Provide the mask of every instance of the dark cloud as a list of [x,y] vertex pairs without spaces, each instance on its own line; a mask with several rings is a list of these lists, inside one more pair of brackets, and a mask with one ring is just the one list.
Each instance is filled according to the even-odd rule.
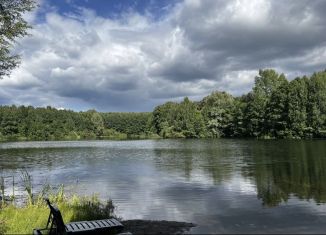
[[[0,100],[2,104],[21,103],[25,104],[71,108],[76,110],[94,108],[106,111],[150,111],[156,105],[169,100],[179,100],[186,96],[200,98],[215,90],[225,90],[235,95],[240,95],[250,90],[258,70],[262,68],[274,68],[292,78],[325,69],[326,59],[326,1],[289,0],[280,2],[268,0],[236,1],[208,0],[204,1],[194,0],[186,0],[174,5],[164,17],[155,18],[135,12],[122,13],[120,17],[104,18],[89,9],[81,8],[70,14],[61,15],[50,9],[42,22],[37,21],[37,14],[28,17],[35,20],[31,37],[24,38],[16,49],[22,53],[22,64],[11,76],[0,81]],[[8,93],[9,88],[14,92]]]
[[[326,38],[326,25],[321,22],[325,22],[326,18],[325,14],[316,14],[318,8],[325,8],[326,1],[287,1],[282,3],[273,1],[252,1],[249,3],[230,1],[206,1],[186,5],[178,17],[178,22],[190,44],[191,49],[196,52],[200,51],[208,55],[215,51],[218,56],[212,57],[205,57],[208,64],[214,61],[218,64],[232,65],[234,70],[249,69],[258,69],[261,67],[271,67],[275,65],[278,60],[286,58],[293,58],[306,55],[309,51],[319,47],[325,46]],[[283,66],[286,71],[286,64]]]
[[161,77],[170,80],[178,82],[191,81],[195,81],[201,79],[211,78],[213,74],[211,69],[202,66],[197,64],[193,64],[191,63],[193,62],[189,61],[189,58],[185,58],[185,60],[179,60],[171,62],[167,64],[163,64],[158,68],[151,72],[150,75],[155,76]]

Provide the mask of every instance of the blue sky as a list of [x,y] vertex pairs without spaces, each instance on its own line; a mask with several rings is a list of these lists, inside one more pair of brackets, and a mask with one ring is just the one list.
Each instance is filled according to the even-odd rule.
[[150,13],[155,18],[160,18],[172,7],[178,2],[177,0],[173,1],[173,0],[127,0],[54,0],[50,1],[48,0],[48,4],[57,8],[60,13],[67,13],[76,11],[76,7],[82,7],[91,9],[95,10],[97,15],[104,17],[114,18],[118,18],[120,14],[130,11],[135,11],[141,14],[146,14]]
[[21,64],[10,76],[0,80],[0,105],[18,105],[49,106],[77,110],[96,109],[100,111],[151,111],[154,107],[167,101],[180,101],[186,96],[193,100],[199,100],[214,91],[226,91],[236,96],[250,92],[259,69],[272,68],[285,75],[289,80],[301,75],[309,75],[315,71],[324,70],[326,61],[326,1],[290,0],[286,1],[258,0],[181,0],[177,1],[123,0],[39,0],[39,7],[25,16],[33,27],[30,32],[31,36],[26,37],[19,41],[15,49],[21,56]]

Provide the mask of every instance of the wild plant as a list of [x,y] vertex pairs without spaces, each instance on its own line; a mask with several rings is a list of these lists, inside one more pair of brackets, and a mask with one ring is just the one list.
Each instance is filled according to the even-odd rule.
[[24,189],[27,193],[28,197],[28,201],[31,206],[33,203],[33,192],[32,181],[32,177],[28,172],[26,169],[22,169],[20,173],[21,173],[20,175]]
[[2,174],[0,177],[0,189],[1,193],[0,191],[1,195],[1,204],[4,205],[5,195],[5,184],[4,177]]
[[12,178],[12,195],[10,195],[10,199],[11,199],[13,206],[15,202],[15,177],[13,173]]

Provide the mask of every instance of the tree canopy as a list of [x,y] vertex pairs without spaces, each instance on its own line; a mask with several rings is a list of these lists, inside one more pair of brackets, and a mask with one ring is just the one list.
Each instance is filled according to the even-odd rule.
[[[214,138],[219,137],[243,137],[266,138],[326,138],[326,71],[316,72],[309,78],[305,76],[301,78],[299,77],[289,82],[286,78],[284,74],[278,74],[275,70],[269,69],[259,70],[259,74],[255,79],[255,83],[252,91],[241,97],[234,97],[229,93],[216,91],[204,98],[199,103],[193,103],[193,108],[198,111],[192,112],[182,107],[182,103],[178,103],[168,102],[155,108],[153,114],[153,125],[155,132],[163,137],[210,137]],[[184,135],[183,125],[188,131],[193,132],[189,115],[193,118],[197,116],[198,123],[205,123],[197,125],[200,129],[195,132],[201,134]],[[187,120],[188,125],[178,122],[180,111],[182,114],[182,120]]]
[[28,23],[23,17],[23,14],[27,12],[32,10],[36,5],[35,0],[1,0],[0,3],[0,78],[6,75],[9,75],[12,70],[19,64],[19,55],[11,53],[11,50],[17,38],[23,37],[27,35],[27,30],[32,27]]

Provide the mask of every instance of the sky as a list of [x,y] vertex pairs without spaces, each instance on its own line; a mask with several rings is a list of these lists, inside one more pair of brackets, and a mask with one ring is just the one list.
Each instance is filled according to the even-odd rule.
[[252,88],[259,69],[272,68],[285,75],[290,80],[298,76],[308,75],[326,68],[326,1],[292,0],[279,1],[267,0],[181,0],[175,1],[159,0],[38,0],[39,7],[24,16],[33,27],[30,31],[31,35],[20,40],[14,49],[22,58],[20,66],[14,70],[10,76],[0,80],[0,105],[31,105],[41,107],[49,106],[82,111],[93,109],[104,112],[127,111],[152,111],[154,107],[167,101],[180,101],[186,96],[193,100],[199,100],[215,91],[225,91],[237,96],[248,93]]

